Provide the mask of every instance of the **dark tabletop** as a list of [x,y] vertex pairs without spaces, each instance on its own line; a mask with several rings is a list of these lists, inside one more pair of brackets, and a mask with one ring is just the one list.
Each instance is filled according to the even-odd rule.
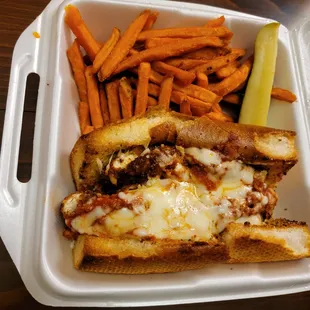
[[[14,46],[18,37],[22,32],[41,12],[48,3],[48,0],[0,0],[0,142],[2,134],[4,117],[5,112],[11,60]],[[177,306],[155,307],[151,309],[167,309],[171,310],[196,309],[207,309],[211,310],[236,309],[240,310],[247,309],[260,310],[279,309],[283,310],[287,309],[310,310],[310,292],[296,294],[274,297],[212,303]],[[0,309],[42,309],[47,307],[41,305],[33,299],[24,286],[18,273],[0,238]],[[292,19],[308,0],[195,0],[191,2],[202,3],[268,17],[276,19],[288,26]],[[26,181],[29,176],[31,168],[31,147],[34,122],[36,95],[35,86],[35,79],[31,79],[29,88],[25,105],[21,150],[19,159],[18,178],[22,181]]]

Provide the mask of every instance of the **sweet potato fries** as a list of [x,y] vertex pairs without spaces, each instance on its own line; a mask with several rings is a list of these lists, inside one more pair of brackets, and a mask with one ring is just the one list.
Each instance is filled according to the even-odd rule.
[[[67,51],[67,56],[72,69],[74,80],[77,86],[79,97],[78,111],[81,133],[86,134],[96,129],[109,124],[138,115],[144,114],[148,108],[157,105],[162,106],[167,110],[174,109],[184,114],[196,116],[205,116],[215,120],[230,122],[234,121],[232,117],[223,112],[222,106],[229,104],[238,114],[238,108],[241,104],[253,62],[253,56],[245,57],[246,49],[228,46],[234,33],[225,26],[225,17],[221,16],[210,20],[206,20],[205,24],[192,27],[152,29],[160,14],[146,9],[137,16],[123,33],[116,27],[109,29],[110,33],[108,37],[98,38],[94,37],[83,20],[78,8],[69,4],[65,9],[66,13],[65,21],[76,37],[74,41]],[[283,101],[292,102],[296,101],[296,96],[287,90],[279,88],[273,88],[271,97]],[[86,53],[84,56],[81,46]],[[105,27],[110,25],[101,25]]]

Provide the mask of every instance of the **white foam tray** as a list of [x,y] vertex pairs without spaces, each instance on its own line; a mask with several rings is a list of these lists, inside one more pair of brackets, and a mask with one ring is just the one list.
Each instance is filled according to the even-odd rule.
[[[234,31],[233,46],[251,49],[258,31],[269,20],[222,9],[200,5],[154,0],[143,1],[105,0],[70,1],[52,0],[46,9],[25,31],[18,40],[14,51],[3,137],[0,167],[0,230],[1,236],[28,290],[40,303],[57,306],[138,306],[189,303],[268,296],[298,292],[310,289],[310,259],[291,262],[236,265],[212,265],[202,270],[170,274],[136,276],[95,274],[76,271],[73,267],[70,245],[62,236],[63,222],[59,214],[59,205],[62,199],[74,190],[67,157],[79,135],[77,112],[78,96],[65,52],[74,37],[64,23],[64,6],[70,3],[77,5],[91,31],[99,41],[105,40],[114,25],[123,30],[142,9],[151,8],[161,12],[156,28],[166,27],[200,25],[210,18],[224,14],[227,26]],[[294,24],[297,31],[290,31],[281,25],[279,33],[279,44],[275,85],[293,90],[297,95],[299,101],[293,105],[272,101],[268,125],[279,128],[292,129],[298,132],[297,139],[301,159],[280,185],[278,192],[280,197],[276,215],[310,222],[309,189],[310,185],[309,118],[310,81],[309,77],[310,49],[309,43],[310,19],[304,19]],[[19,183],[16,176],[25,84],[27,75],[32,72],[40,74],[40,82],[35,127],[32,179],[26,184]],[[34,39],[32,31],[39,31],[41,39]]]

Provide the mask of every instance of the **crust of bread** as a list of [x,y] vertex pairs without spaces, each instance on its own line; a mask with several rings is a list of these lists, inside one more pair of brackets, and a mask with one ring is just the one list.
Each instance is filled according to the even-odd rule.
[[73,259],[75,268],[80,270],[101,273],[124,274],[142,274],[176,272],[202,268],[211,263],[242,263],[293,260],[310,257],[310,232],[305,223],[285,220],[272,221],[262,226],[231,223],[217,240],[206,242],[183,241],[177,240],[149,240],[127,239],[114,239],[102,238],[94,236],[80,235],[77,240],[73,252]]
[[212,120],[207,117],[197,118],[180,114],[175,112],[166,112],[156,107],[143,116],[139,116],[94,131],[81,137],[74,146],[70,156],[70,161],[72,173],[77,190],[83,190],[92,187],[98,181],[102,167],[106,167],[114,152],[134,146],[142,145],[146,147],[152,144],[163,143],[174,143],[180,146],[206,148],[217,150],[232,159],[239,159],[249,164],[260,166],[275,170],[275,177],[280,173],[286,173],[297,161],[295,145],[295,132],[256,126],[242,125],[231,123],[226,123]]

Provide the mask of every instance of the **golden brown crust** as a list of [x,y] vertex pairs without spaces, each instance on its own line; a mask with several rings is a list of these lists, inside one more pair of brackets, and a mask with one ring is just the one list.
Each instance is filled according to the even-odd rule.
[[[228,259],[227,251],[225,245],[220,242],[214,243],[182,241],[172,240],[159,240],[153,241],[147,240],[141,241],[137,239],[107,239],[91,236],[79,236],[77,243],[78,243],[73,252],[74,254],[74,264],[75,268],[86,271],[90,271],[106,273],[141,274],[175,272],[200,268],[204,267],[207,263],[223,262]],[[80,254],[84,255],[82,260]],[[78,253],[79,250],[83,252]]]
[[[297,161],[296,152],[294,144],[295,132],[255,126],[242,125],[211,120],[206,117],[196,118],[173,112],[165,112],[157,108],[153,108],[144,116],[138,116],[126,121],[122,121],[116,124],[108,126],[81,137],[73,148],[70,159],[73,177],[78,190],[89,188],[98,181],[101,166],[105,167],[113,153],[123,149],[138,145],[147,146],[151,144],[168,142],[187,147],[211,148],[226,155],[231,159],[239,159],[249,164],[263,166],[285,174]],[[98,166],[98,158],[101,162]]]
[[[282,220],[271,221],[267,224],[262,226],[231,223],[221,235],[221,240],[215,240],[208,242],[200,242],[173,240],[157,240],[153,241],[133,239],[109,239],[90,236],[80,235],[73,251],[74,263],[75,268],[86,271],[106,273],[137,274],[173,272],[202,268],[211,263],[239,263],[260,262],[292,260],[310,256],[310,232],[305,224],[281,219]],[[293,241],[302,246],[296,246],[290,243],[290,236],[294,237]]]

